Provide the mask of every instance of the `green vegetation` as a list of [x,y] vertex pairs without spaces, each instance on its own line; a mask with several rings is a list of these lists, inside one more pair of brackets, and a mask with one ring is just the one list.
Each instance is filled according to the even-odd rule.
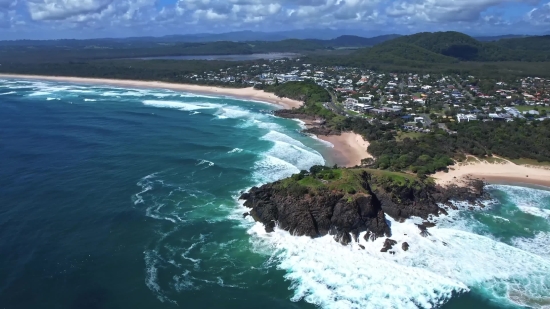
[[256,85],[256,89],[262,89],[267,92],[271,92],[280,97],[284,97],[297,100],[304,101],[308,105],[314,105],[319,102],[326,102],[331,100],[330,94],[322,87],[318,85],[311,81],[306,81],[304,82],[289,82],[281,84],[277,83],[273,85]]
[[[453,165],[455,161],[464,161],[468,155],[472,155],[483,158],[487,161],[496,161],[492,154],[511,159],[530,159],[542,162],[550,162],[550,120],[528,122],[524,120],[516,120],[512,122],[486,122],[476,121],[465,123],[450,123],[448,128],[459,134],[449,134],[443,130],[436,129],[429,133],[405,133],[398,130],[403,123],[399,118],[388,124],[383,124],[377,121],[371,122],[364,118],[356,117],[346,117],[335,114],[318,103],[319,96],[306,95],[306,103],[303,107],[286,112],[313,115],[326,118],[326,128],[333,132],[344,131],[352,131],[361,135],[371,142],[368,151],[374,156],[376,160],[365,160],[364,164],[374,168],[388,171],[413,173],[422,178],[438,171],[447,171],[449,166]],[[312,83],[301,82],[284,86],[273,86],[277,89],[284,89],[293,97],[297,97],[296,91],[302,91],[306,94],[318,92],[311,89],[317,89],[320,95],[323,89]],[[321,100],[327,99],[323,94]]]
[[345,57],[328,56],[310,58],[313,63],[326,66],[337,65],[367,68],[379,71],[398,72],[396,73],[414,71],[420,73],[426,72],[467,74],[500,78],[535,75],[540,76],[550,76],[550,36],[545,36],[509,39],[495,42],[481,42],[467,35],[456,32],[438,32],[434,33],[420,33],[408,36],[404,36],[389,40],[368,49],[361,49]]
[[514,163],[520,165],[532,165],[541,166],[550,167],[550,162],[540,162],[536,160],[531,159],[519,158],[521,159],[516,159],[510,160]]
[[306,194],[315,195],[323,191],[335,191],[342,192],[348,195],[361,194],[370,194],[365,187],[364,172],[368,173],[370,176],[369,184],[374,191],[379,187],[385,188],[390,187],[423,187],[421,186],[432,184],[431,180],[421,180],[414,175],[402,173],[371,169],[363,168],[347,169],[333,168],[322,166],[314,166],[308,171],[303,171],[283,180],[278,183],[279,189],[284,190],[290,195],[297,196],[302,196]]
[[399,131],[396,137],[397,142],[398,141],[402,142],[405,138],[414,139],[421,137],[423,134],[424,133],[414,132],[405,132]]

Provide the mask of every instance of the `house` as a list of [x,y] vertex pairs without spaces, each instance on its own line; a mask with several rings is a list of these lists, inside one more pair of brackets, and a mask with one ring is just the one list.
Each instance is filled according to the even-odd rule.
[[457,114],[457,120],[459,123],[462,122],[466,122],[473,121],[477,120],[477,117],[475,115],[471,114]]
[[425,121],[423,117],[415,117],[414,120],[415,123],[425,123]]

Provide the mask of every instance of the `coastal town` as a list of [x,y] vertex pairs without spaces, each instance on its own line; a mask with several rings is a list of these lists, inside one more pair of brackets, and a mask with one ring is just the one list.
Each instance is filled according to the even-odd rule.
[[363,117],[371,120],[388,121],[400,119],[403,130],[423,133],[437,127],[445,129],[447,123],[478,121],[511,121],[517,118],[531,120],[542,120],[550,118],[550,79],[535,77],[516,78],[511,80],[499,80],[459,74],[385,73],[351,67],[319,67],[306,63],[301,58],[268,60],[261,64],[241,65],[217,72],[205,72],[201,75],[189,74],[184,78],[195,83],[224,83],[231,86],[250,86],[279,84],[291,81],[312,81],[328,90],[333,96],[333,102],[327,102],[325,106],[340,114],[350,117]]

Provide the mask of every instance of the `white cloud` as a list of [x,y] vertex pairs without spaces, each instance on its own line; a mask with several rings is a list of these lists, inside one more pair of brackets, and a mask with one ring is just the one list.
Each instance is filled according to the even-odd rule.
[[532,24],[539,25],[550,25],[550,2],[549,2],[539,7],[541,8],[536,8],[532,10],[528,13],[528,19]]
[[12,8],[17,4],[17,0],[0,0],[0,10],[3,10]]
[[27,4],[30,15],[33,20],[63,20],[74,16],[86,14],[98,13],[107,8],[114,0],[29,0]]
[[534,4],[539,0],[464,0],[460,1],[450,0],[414,0],[410,1],[399,1],[388,7],[385,12],[391,17],[398,18],[407,17],[408,20],[413,20],[427,22],[470,22],[479,20],[481,17],[481,13],[489,8],[509,3],[521,3]]
[[[31,33],[38,28],[45,32],[69,29],[75,33],[79,30],[94,34],[103,31],[101,35],[118,35],[114,33],[125,33],[154,35],[200,32],[223,32],[248,29],[269,31],[299,29],[304,28],[362,29],[372,32],[387,32],[405,33],[409,32],[449,30],[483,32],[487,30],[505,33],[520,31],[513,26],[521,23],[528,34],[531,29],[541,29],[550,24],[550,3],[538,6],[539,0],[343,0],[170,0],[173,4],[166,4],[161,8],[159,0],[0,0],[0,21],[3,27],[12,27],[14,34],[19,28],[21,33]],[[523,4],[525,20],[511,19],[502,13],[515,9],[518,3]],[[528,13],[529,5],[533,9]]]

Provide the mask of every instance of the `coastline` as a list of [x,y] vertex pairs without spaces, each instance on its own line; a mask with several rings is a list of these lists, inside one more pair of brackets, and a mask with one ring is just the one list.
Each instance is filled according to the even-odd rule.
[[285,109],[299,108],[304,103],[299,101],[286,98],[281,98],[271,93],[257,90],[252,87],[244,88],[225,88],[221,87],[186,84],[180,84],[156,81],[147,81],[115,79],[88,78],[76,77],[54,76],[29,75],[11,74],[0,73],[0,78],[28,80],[36,80],[64,82],[79,84],[104,85],[115,86],[141,88],[152,89],[164,89],[209,95],[226,96],[247,100],[260,101],[277,105]]
[[[166,82],[113,79],[90,78],[57,76],[6,74],[0,73],[0,78],[28,80],[37,80],[61,82],[92,85],[101,85],[127,87],[151,89],[164,89],[209,95],[226,96],[247,100],[260,101],[276,105],[284,109],[299,108],[304,103],[299,101],[286,98],[280,98],[273,94],[258,90],[251,87],[245,88],[228,88],[188,84],[179,84]],[[347,132],[340,135],[323,136],[323,135],[316,136],[320,139],[330,143],[335,146],[326,153],[333,162],[339,166],[346,167],[354,167],[361,164],[361,160],[372,157],[367,151],[369,144],[358,134]],[[306,125],[314,125],[314,121],[302,120]]]
[[442,172],[438,172],[432,176],[436,179],[436,183],[442,186],[447,186],[451,184],[462,185],[467,178],[476,178],[492,184],[527,184],[541,186],[550,188],[550,169],[532,166],[518,165],[504,160],[500,163],[492,163],[481,161],[474,163],[458,165],[450,167],[448,173]]
[[329,152],[332,160],[339,166],[344,167],[354,167],[361,164],[361,159],[372,158],[372,156],[368,153],[367,149],[370,144],[367,140],[366,142],[361,135],[351,132],[346,132],[339,135],[329,135],[331,136],[318,135],[317,137],[322,140],[330,143],[334,145],[334,148]]

